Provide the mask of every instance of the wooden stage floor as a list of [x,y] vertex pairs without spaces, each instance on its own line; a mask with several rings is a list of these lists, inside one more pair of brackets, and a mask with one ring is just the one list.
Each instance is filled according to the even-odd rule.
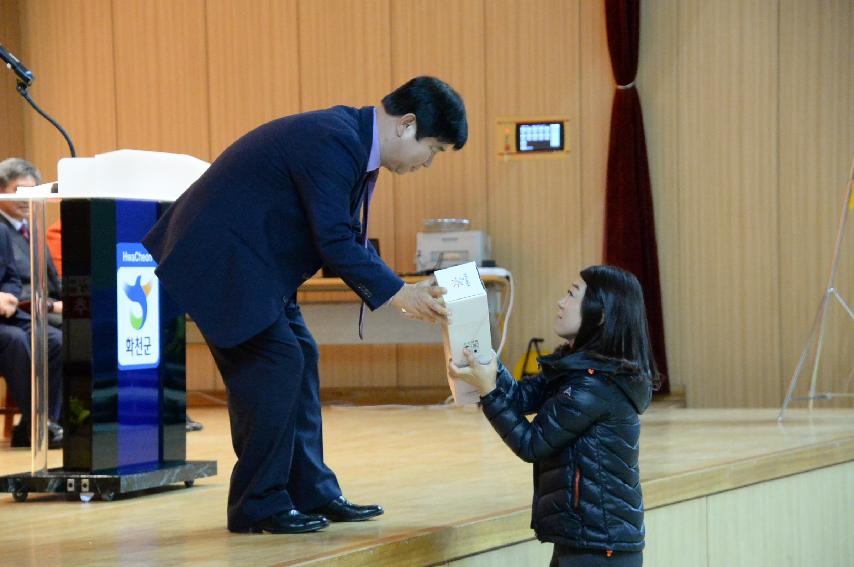
[[[532,470],[507,450],[477,409],[428,406],[336,407],[324,407],[327,461],[337,473],[345,495],[357,503],[382,503],[387,514],[366,523],[336,524],[314,534],[283,536],[230,534],[225,528],[225,509],[229,474],[234,461],[225,409],[193,408],[191,416],[205,425],[204,431],[188,434],[188,459],[217,459],[220,475],[199,481],[191,490],[181,486],[108,502],[67,501],[63,495],[33,495],[24,503],[15,503],[9,494],[0,495],[0,562],[4,565],[321,565],[432,565],[533,537],[528,528]],[[693,410],[654,406],[643,418],[641,468],[647,509],[836,463],[854,460],[854,410],[792,410],[783,425],[777,424],[775,409]],[[6,443],[0,447],[0,475],[21,472],[29,469],[29,450],[11,450]],[[51,451],[51,466],[61,466],[61,451]]]

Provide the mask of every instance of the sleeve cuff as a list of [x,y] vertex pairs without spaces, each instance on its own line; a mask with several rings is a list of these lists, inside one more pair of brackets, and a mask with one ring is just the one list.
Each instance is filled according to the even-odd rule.
[[406,284],[401,278],[397,277],[397,280],[394,285],[387,288],[382,295],[381,302],[373,306],[366,299],[365,304],[373,311],[387,304],[398,292]]
[[480,396],[481,405],[485,406],[489,405],[499,398],[505,394],[497,384],[496,388],[484,396]]

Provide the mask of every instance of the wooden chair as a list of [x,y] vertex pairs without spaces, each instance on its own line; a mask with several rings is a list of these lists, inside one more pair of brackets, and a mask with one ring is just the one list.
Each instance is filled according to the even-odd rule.
[[15,415],[21,413],[14,403],[9,397],[4,378],[0,384],[0,415],[3,415],[3,427],[2,438],[6,439],[11,438],[12,434]]

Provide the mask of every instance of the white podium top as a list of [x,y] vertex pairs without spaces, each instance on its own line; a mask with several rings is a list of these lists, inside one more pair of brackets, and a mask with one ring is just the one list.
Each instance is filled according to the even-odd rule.
[[209,167],[209,163],[189,155],[124,149],[84,158],[65,158],[58,160],[58,192],[51,192],[55,184],[51,182],[33,187],[19,187],[15,194],[0,194],[0,200],[15,200],[28,199],[32,200],[84,198],[123,199],[155,201],[175,201]]

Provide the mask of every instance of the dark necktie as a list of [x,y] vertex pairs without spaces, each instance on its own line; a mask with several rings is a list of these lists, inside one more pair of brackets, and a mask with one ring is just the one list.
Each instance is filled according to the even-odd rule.
[[[371,199],[379,172],[378,169],[367,173],[363,182],[363,191],[364,197],[362,207],[362,221],[361,230],[359,238],[362,245],[366,248],[368,247],[368,228],[369,210]],[[363,300],[360,308],[358,328],[359,340],[363,340],[365,304]]]
[[30,241],[29,240],[30,235],[26,222],[22,223],[19,229],[20,234],[23,236],[26,241]]

